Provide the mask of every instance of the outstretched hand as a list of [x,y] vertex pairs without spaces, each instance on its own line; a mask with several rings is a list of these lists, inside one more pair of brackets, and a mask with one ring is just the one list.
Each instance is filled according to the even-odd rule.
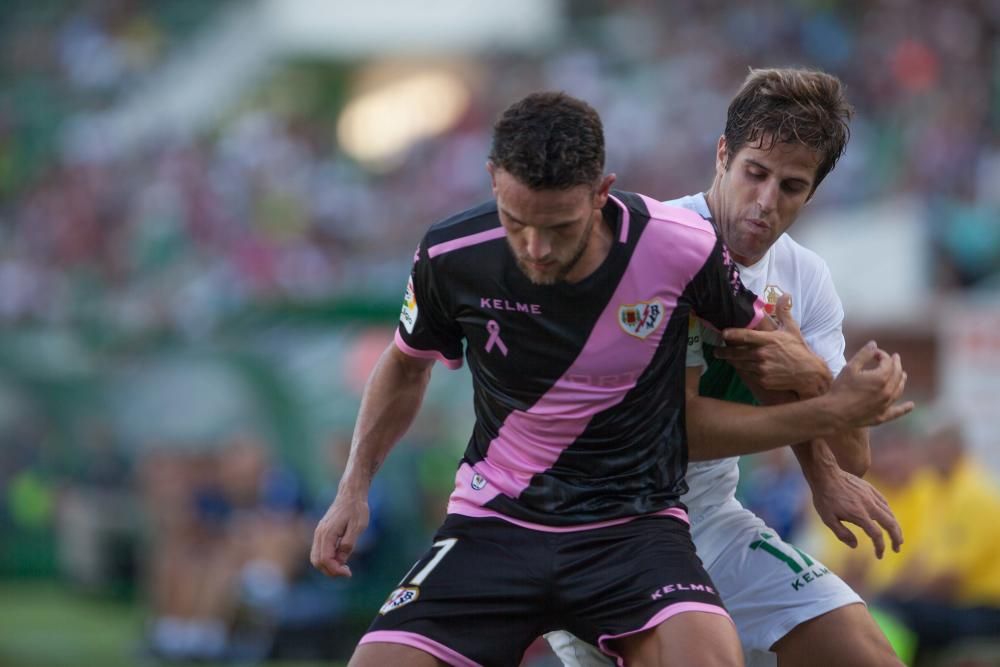
[[893,551],[899,553],[903,540],[902,530],[888,503],[880,492],[867,482],[838,468],[834,468],[830,473],[810,482],[814,506],[821,519],[841,542],[852,548],[857,547],[858,541],[852,531],[845,526],[843,522],[851,523],[861,528],[872,540],[876,557],[882,559],[885,549],[883,530],[888,533]]

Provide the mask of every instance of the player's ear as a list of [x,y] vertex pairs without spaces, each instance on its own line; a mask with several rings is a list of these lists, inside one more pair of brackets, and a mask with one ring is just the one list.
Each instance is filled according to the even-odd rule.
[[497,192],[496,175],[497,168],[492,161],[486,161],[486,169],[490,176],[491,186],[493,194],[496,195]]
[[729,147],[725,136],[724,134],[719,137],[717,144],[716,163],[716,172],[720,175],[724,173],[729,167]]
[[595,189],[594,196],[594,208],[602,208],[606,203],[610,193],[610,190],[617,178],[616,174],[612,173],[602,177]]

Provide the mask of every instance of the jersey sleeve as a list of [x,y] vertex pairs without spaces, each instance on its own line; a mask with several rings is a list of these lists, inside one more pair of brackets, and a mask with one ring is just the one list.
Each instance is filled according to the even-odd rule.
[[418,249],[408,282],[400,315],[400,321],[395,334],[395,344],[403,352],[414,357],[439,360],[452,370],[462,366],[463,338],[461,329],[450,314],[447,306],[448,300],[440,291],[434,273],[434,265],[427,254],[426,238]]
[[719,330],[727,328],[753,328],[766,314],[763,301],[743,285],[739,275],[739,271],[728,250],[718,237],[710,254],[702,267],[694,277],[689,287],[691,306],[700,318],[713,327]]
[[810,314],[803,316],[803,326],[801,330],[804,340],[813,352],[823,359],[833,374],[837,376],[846,364],[845,353],[846,346],[843,331],[844,310],[840,299],[835,289],[829,269],[824,263],[816,283],[811,292]]

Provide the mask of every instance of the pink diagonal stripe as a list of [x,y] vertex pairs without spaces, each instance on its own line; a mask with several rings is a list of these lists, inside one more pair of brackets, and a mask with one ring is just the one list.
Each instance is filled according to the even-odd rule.
[[[476,469],[501,493],[516,498],[529,484],[533,476],[550,468],[564,450],[581,435],[594,415],[620,403],[650,363],[680,295],[703,264],[714,246],[715,234],[706,221],[694,226],[687,221],[679,223],[672,216],[666,220],[651,219],[645,228],[624,275],[577,358],[563,376],[527,411],[514,410],[507,418],[489,447],[486,458],[476,464]],[[644,339],[626,333],[618,323],[619,307],[657,301],[664,311],[655,331]],[[470,494],[469,501],[476,502],[469,489],[455,488],[459,496]],[[668,215],[679,209],[659,206]],[[671,265],[664,267],[664,258],[669,258]]]
[[488,230],[435,245],[429,247],[428,252],[430,258],[456,250],[505,237],[505,230],[502,226],[497,228]]

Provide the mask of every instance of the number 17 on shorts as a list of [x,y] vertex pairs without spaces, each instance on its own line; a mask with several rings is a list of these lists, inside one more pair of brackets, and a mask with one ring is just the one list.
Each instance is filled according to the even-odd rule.
[[391,592],[386,601],[380,608],[379,614],[384,615],[418,599],[420,592],[420,586],[457,542],[458,538],[447,538],[434,543],[431,547],[436,550],[433,555],[420,570],[413,574],[421,564],[423,558],[415,564],[402,579],[396,589]]

